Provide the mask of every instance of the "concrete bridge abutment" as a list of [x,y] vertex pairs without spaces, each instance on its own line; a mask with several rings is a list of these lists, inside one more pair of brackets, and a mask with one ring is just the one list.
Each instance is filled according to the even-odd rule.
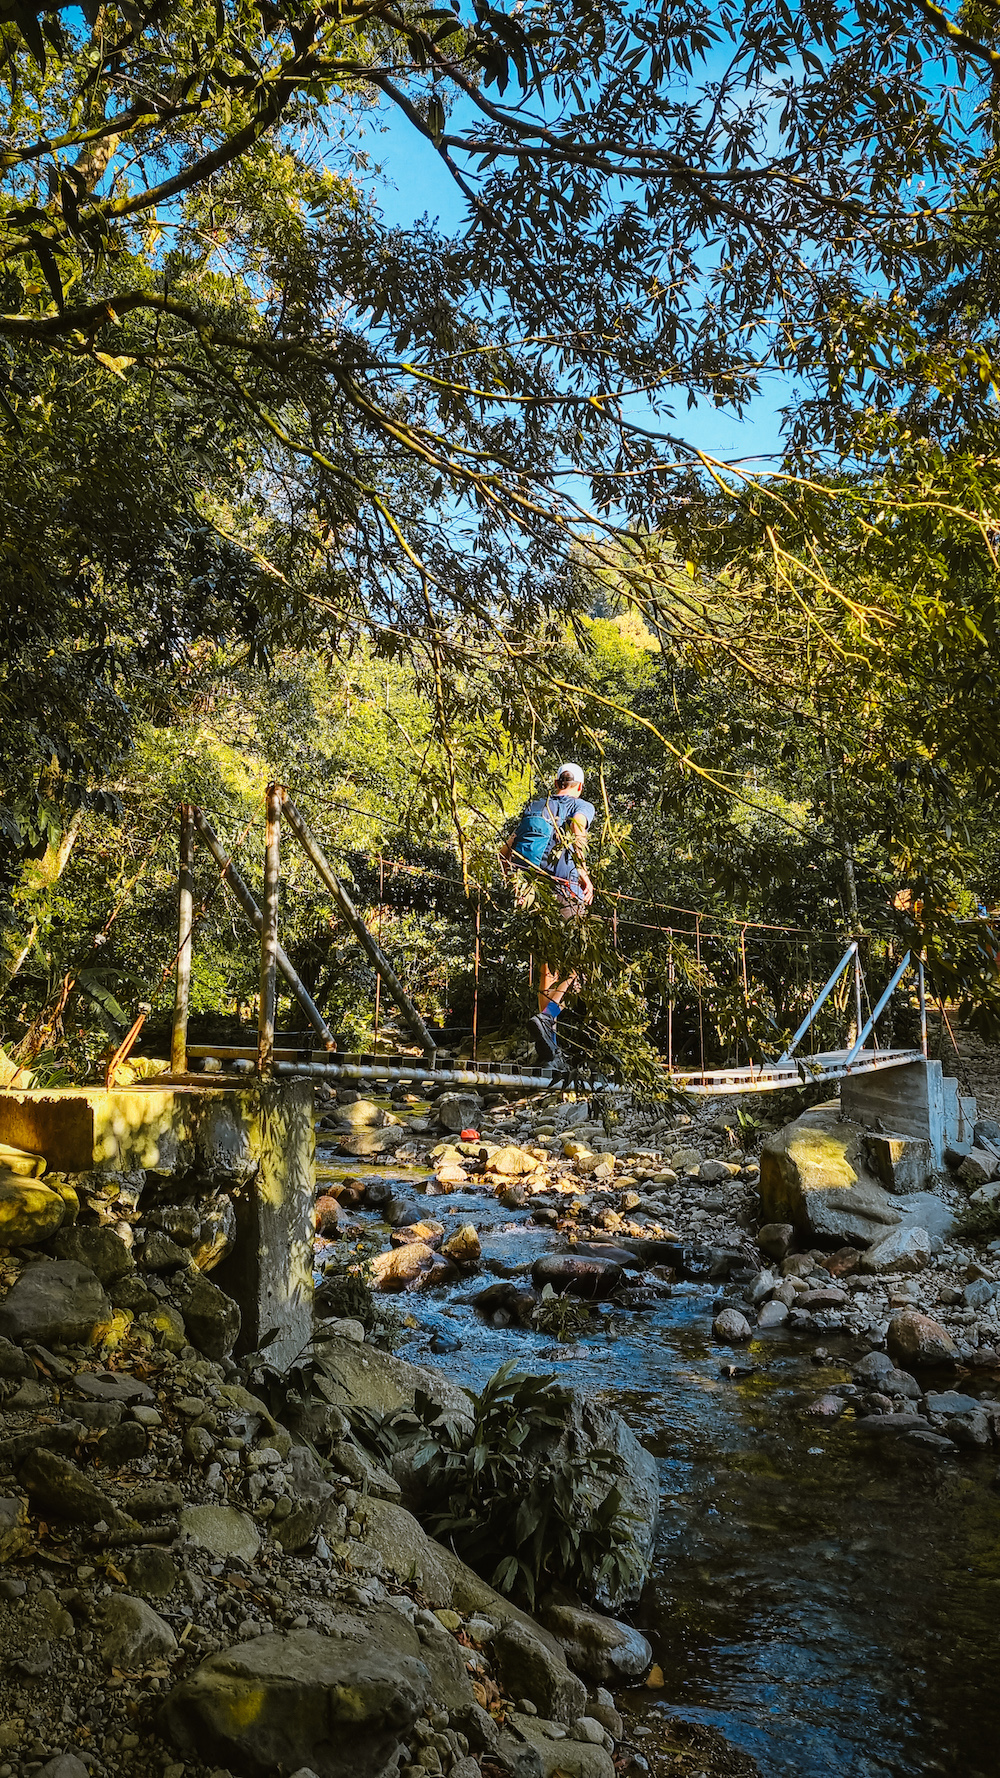
[[237,1353],[255,1350],[267,1337],[268,1360],[279,1368],[293,1360],[312,1335],[312,1273],[315,1152],[311,1083],[299,1081],[207,1085],[153,1080],[110,1089],[95,1086],[0,1090],[0,1141],[45,1156],[47,1171],[68,1174],[151,1174],[160,1180],[196,1181],[200,1189],[224,1192],[233,1201],[237,1232],[234,1250],[214,1270],[212,1279],[236,1301],[243,1317]]
[[957,1080],[944,1075],[941,1061],[917,1059],[907,1063],[844,1078],[841,1085],[841,1115],[870,1132],[865,1141],[873,1171],[890,1190],[904,1193],[924,1190],[932,1174],[943,1169],[946,1150],[966,1148],[972,1143],[976,1112],[976,1101],[959,1093]]

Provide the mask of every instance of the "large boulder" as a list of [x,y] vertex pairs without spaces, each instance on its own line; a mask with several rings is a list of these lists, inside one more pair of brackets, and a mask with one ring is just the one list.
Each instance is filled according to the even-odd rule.
[[25,1270],[0,1305],[0,1334],[17,1343],[34,1341],[47,1346],[55,1342],[73,1344],[94,1341],[113,1320],[112,1306],[96,1274],[88,1266],[68,1261],[38,1261]]
[[542,1622],[556,1637],[568,1661],[575,1671],[593,1683],[617,1689],[642,1677],[652,1665],[652,1649],[645,1637],[635,1628],[617,1620],[570,1604],[551,1601],[541,1611]]
[[765,1141],[761,1151],[759,1185],[763,1219],[768,1223],[790,1223],[808,1243],[870,1246],[902,1221],[899,1211],[890,1196],[866,1169],[864,1131],[857,1125],[841,1120],[837,1103],[811,1109]]
[[117,1512],[109,1497],[86,1476],[71,1460],[53,1450],[39,1447],[29,1452],[21,1467],[20,1480],[27,1489],[34,1509],[43,1517],[82,1523],[117,1522]]
[[[415,1654],[400,1653],[400,1636],[407,1628],[399,1614],[386,1610],[339,1623],[336,1638],[311,1631],[266,1635],[209,1657],[170,1694],[162,1714],[162,1725],[183,1754],[200,1765],[213,1763],[253,1778],[266,1778],[277,1770],[296,1773],[307,1767],[318,1778],[380,1778],[431,1696],[429,1669]],[[399,1629],[387,1621],[395,1616]]]
[[578,1460],[595,1452],[608,1451],[620,1460],[621,1472],[609,1485],[617,1488],[621,1498],[621,1522],[626,1532],[624,1552],[632,1576],[606,1582],[597,1590],[596,1601],[604,1609],[612,1612],[628,1601],[637,1599],[649,1569],[659,1508],[660,1490],[657,1464],[619,1414],[599,1400],[566,1388],[563,1392],[564,1429],[556,1441],[555,1454]]
[[365,1158],[385,1153],[392,1153],[406,1141],[408,1132],[400,1127],[366,1128],[348,1131],[337,1130],[333,1133],[338,1153],[355,1158]]
[[66,1205],[62,1197],[47,1185],[31,1177],[5,1173],[0,1175],[0,1246],[9,1247],[32,1245],[48,1238],[59,1228],[65,1217]]
[[504,1626],[491,1643],[490,1653],[508,1694],[518,1699],[527,1698],[534,1704],[539,1714],[547,1719],[570,1723],[583,1714],[586,1707],[587,1691],[583,1681],[569,1669],[562,1653],[555,1655],[520,1625],[512,1623]]
[[459,1132],[467,1128],[477,1128],[482,1111],[482,1099],[474,1092],[461,1092],[453,1091],[441,1094],[435,1102],[434,1109],[440,1124],[446,1130]]
[[324,1337],[316,1342],[317,1377],[316,1386],[327,1401],[346,1410],[357,1405],[385,1417],[401,1409],[413,1410],[417,1391],[427,1395],[441,1411],[468,1419],[470,1415],[469,1398],[462,1389],[436,1370],[410,1363],[367,1344],[361,1345],[336,1335],[326,1336],[324,1330]]
[[348,1105],[338,1106],[335,1116],[335,1123],[338,1130],[347,1130],[356,1131],[380,1128],[386,1124],[386,1115],[376,1103],[363,1099],[358,1099]]

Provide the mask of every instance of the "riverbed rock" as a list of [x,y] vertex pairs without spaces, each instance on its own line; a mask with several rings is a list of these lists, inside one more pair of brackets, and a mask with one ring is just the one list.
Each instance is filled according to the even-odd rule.
[[784,1302],[777,1300],[772,1300],[763,1304],[757,1314],[757,1327],[763,1329],[774,1328],[785,1324],[788,1320],[790,1311],[788,1306]]
[[18,1344],[32,1340],[48,1346],[55,1342],[70,1344],[90,1343],[110,1324],[113,1314],[112,1307],[96,1275],[90,1268],[73,1261],[40,1261],[25,1269],[0,1305],[0,1334]]
[[510,1726],[537,1757],[539,1764],[536,1769],[543,1778],[615,1778],[615,1766],[611,1755],[603,1747],[569,1737],[555,1739],[545,1718],[512,1711],[509,1720]]
[[904,1310],[893,1316],[889,1323],[887,1334],[887,1350],[894,1364],[902,1369],[923,1368],[955,1364],[958,1355],[956,1346],[946,1328],[929,1316],[913,1310]]
[[392,1126],[383,1128],[366,1128],[348,1131],[338,1130],[334,1133],[337,1149],[340,1154],[356,1158],[365,1158],[385,1153],[392,1153],[406,1141],[408,1131],[399,1127]]
[[39,1447],[28,1453],[20,1469],[20,1481],[27,1488],[33,1508],[43,1517],[92,1524],[103,1520],[110,1522],[117,1518],[116,1509],[107,1495],[98,1487],[69,1459],[53,1450]]
[[644,1676],[652,1662],[652,1649],[645,1637],[633,1627],[610,1617],[577,1606],[551,1601],[540,1612],[541,1622],[555,1635],[569,1663],[584,1679],[615,1689]]
[[742,1313],[734,1308],[725,1308],[716,1317],[713,1323],[713,1333],[716,1339],[723,1343],[736,1344],[743,1343],[751,1339],[753,1331],[750,1324]]
[[478,1232],[472,1223],[463,1224],[443,1245],[442,1251],[446,1256],[458,1265],[467,1267],[477,1265],[481,1259],[482,1251]]
[[430,1696],[430,1676],[423,1662],[367,1639],[328,1636],[304,1629],[287,1635],[266,1635],[211,1656],[172,1692],[162,1713],[162,1725],[183,1753],[200,1764],[215,1761],[233,1772],[263,1778],[277,1770],[295,1773],[306,1767],[319,1778],[380,1778]]
[[215,1362],[229,1357],[239,1335],[241,1324],[241,1312],[236,1302],[203,1273],[191,1269],[176,1286],[185,1332],[190,1343]]
[[413,1288],[423,1276],[433,1270],[438,1257],[432,1247],[421,1241],[412,1241],[376,1256],[370,1263],[373,1289],[381,1293],[397,1293],[405,1289]]
[[134,1271],[135,1267],[131,1253],[115,1230],[107,1226],[76,1225],[60,1228],[52,1243],[52,1250],[58,1260],[76,1262],[90,1269],[104,1286],[110,1286]]
[[316,1233],[325,1237],[332,1237],[338,1235],[343,1218],[340,1206],[336,1198],[324,1194],[316,1199],[314,1209],[314,1222]]
[[65,1218],[66,1206],[59,1193],[34,1178],[7,1173],[0,1175],[0,1246],[9,1247],[32,1245],[47,1239],[59,1228]]
[[482,1099],[475,1092],[443,1092],[434,1103],[434,1112],[442,1128],[449,1131],[460,1132],[469,1127],[477,1127],[482,1111]]
[[841,1120],[837,1103],[811,1109],[765,1141],[761,1153],[759,1189],[763,1214],[769,1222],[792,1222],[797,1233],[809,1243],[846,1242],[868,1247],[903,1220],[891,1197],[865,1169],[864,1133],[858,1125]]
[[191,1261],[200,1271],[209,1272],[233,1251],[236,1240],[236,1213],[231,1198],[224,1192],[201,1202],[198,1235],[191,1249]]
[[623,1280],[623,1268],[611,1260],[580,1258],[573,1253],[544,1255],[534,1262],[531,1269],[532,1282],[537,1290],[543,1290],[547,1283],[559,1294],[567,1293],[588,1299],[598,1299],[610,1296]]
[[447,1413],[471,1424],[469,1399],[462,1389],[438,1370],[414,1364],[367,1344],[361,1346],[341,1336],[330,1336],[316,1344],[317,1386],[326,1401],[340,1408],[363,1407],[383,1417],[404,1409],[413,1412],[417,1391],[428,1396],[441,1413]]
[[779,1223],[767,1223],[759,1229],[756,1238],[758,1246],[769,1257],[776,1260],[783,1260],[790,1250],[794,1237],[795,1231],[792,1223],[783,1222]]
[[379,1128],[386,1124],[385,1114],[377,1104],[369,1100],[358,1098],[349,1104],[339,1105],[334,1116],[337,1129],[356,1131]]
[[176,1639],[170,1627],[143,1599],[118,1592],[105,1600],[101,1609],[101,1653],[108,1666],[126,1669],[141,1667],[170,1655],[177,1648]]
[[509,1696],[530,1699],[542,1717],[569,1724],[585,1711],[587,1694],[583,1681],[570,1670],[561,1651],[558,1656],[554,1654],[520,1625],[511,1623],[504,1626],[490,1644],[490,1653]]
[[530,1176],[539,1172],[540,1164],[537,1158],[521,1148],[513,1145],[498,1149],[489,1156],[484,1167],[484,1175],[492,1180],[508,1181]]
[[533,1313],[538,1303],[538,1295],[533,1291],[519,1288],[506,1279],[487,1286],[469,1300],[477,1312],[494,1325],[506,1326],[513,1325],[526,1327],[531,1325]]
[[993,1179],[1000,1170],[1000,1161],[992,1149],[973,1148],[965,1157],[957,1169],[958,1178],[967,1185],[973,1188],[980,1187]]
[[892,1231],[872,1246],[861,1256],[859,1268],[862,1273],[914,1274],[927,1268],[932,1256],[931,1237],[924,1228],[907,1226]]
[[246,1514],[233,1507],[212,1505],[196,1505],[184,1509],[180,1515],[181,1534],[200,1547],[207,1550],[218,1559],[237,1557],[251,1564],[258,1554],[261,1539],[253,1520]]
[[0,1496],[0,1566],[15,1559],[31,1547],[32,1535],[24,1500],[16,1496]]

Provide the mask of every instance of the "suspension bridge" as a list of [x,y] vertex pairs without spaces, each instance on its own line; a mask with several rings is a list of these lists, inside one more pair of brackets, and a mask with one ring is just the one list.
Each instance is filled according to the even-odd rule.
[[[257,900],[202,810],[187,802],[180,806],[177,950],[163,974],[176,977],[169,1079],[189,1080],[206,1071],[271,1078],[293,1077],[347,1084],[406,1082],[528,1092],[550,1089],[562,1082],[594,1088],[613,1083],[598,1079],[581,1064],[545,1066],[475,1057],[456,1056],[429,1026],[286,789],[273,783],[267,790],[262,902]],[[705,1067],[704,1045],[699,1066],[675,1065],[672,1042],[662,1070],[663,1087],[698,1098],[760,1094],[899,1068],[927,1057],[927,1001],[922,961],[906,951],[875,1004],[867,1000],[859,938],[853,938],[809,1006],[791,1038],[743,1065]],[[283,828],[289,832],[315,870],[332,903],[371,963],[379,986],[395,1004],[412,1040],[412,1048],[345,1053],[279,941],[280,846]],[[207,903],[194,912],[194,857],[196,842],[206,850],[260,945],[259,1016],[255,1043],[189,1043],[188,1036],[193,941]],[[916,986],[920,1047],[880,1047],[876,1028],[893,997]],[[840,1047],[803,1050],[806,1038],[815,1043],[817,1019],[835,995],[851,1032]],[[306,1032],[280,1033],[275,1027],[279,976],[307,1021]],[[145,1007],[107,1065],[106,1085],[110,1086],[138,1040],[149,1009]],[[749,1004],[750,991],[743,948],[743,981]]]

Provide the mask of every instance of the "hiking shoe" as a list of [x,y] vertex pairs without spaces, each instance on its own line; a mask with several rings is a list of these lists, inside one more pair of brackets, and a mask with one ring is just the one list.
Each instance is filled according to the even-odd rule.
[[559,1054],[558,1044],[556,1036],[556,1021],[550,1014],[539,1013],[528,1021],[527,1028],[534,1042],[538,1061],[544,1065],[554,1062]]

